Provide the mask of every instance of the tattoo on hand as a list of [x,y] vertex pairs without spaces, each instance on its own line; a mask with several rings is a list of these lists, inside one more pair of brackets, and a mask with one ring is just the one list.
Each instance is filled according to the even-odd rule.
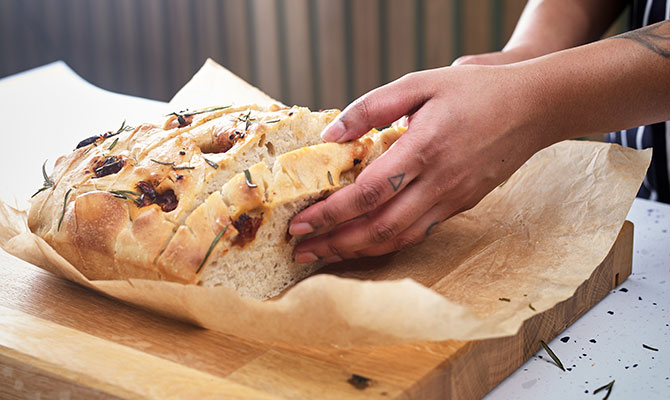
[[613,39],[630,39],[646,47],[655,53],[664,57],[665,58],[670,58],[670,32],[665,25],[669,24],[670,21],[666,21],[621,34],[612,38]]
[[405,173],[400,173],[402,174],[395,175],[388,178],[387,179],[393,188],[394,192],[398,190],[401,186],[403,182],[405,175]]
[[439,221],[434,221],[428,226],[425,232],[425,236],[428,236],[433,227],[434,227],[439,224]]

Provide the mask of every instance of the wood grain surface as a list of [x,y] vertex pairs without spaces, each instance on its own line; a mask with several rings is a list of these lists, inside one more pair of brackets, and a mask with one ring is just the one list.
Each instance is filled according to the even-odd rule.
[[450,341],[349,349],[300,347],[256,342],[184,324],[134,308],[57,277],[4,253],[0,254],[0,269],[4,273],[0,285],[0,399],[148,398],[307,399],[377,398],[389,399],[475,399],[483,396],[540,348],[540,340],[549,341],[601,299],[631,273],[633,226],[627,221],[614,246],[606,258],[570,298],[526,321],[516,335],[510,337],[468,342]]

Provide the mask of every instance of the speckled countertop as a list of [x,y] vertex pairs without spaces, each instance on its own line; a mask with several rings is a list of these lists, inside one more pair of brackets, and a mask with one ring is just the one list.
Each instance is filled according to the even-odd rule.
[[[670,399],[670,205],[639,199],[635,199],[627,218],[635,224],[633,267],[632,275],[594,307],[548,344],[566,368],[565,373],[556,366],[545,351],[541,350],[486,396],[486,400],[538,399],[601,399],[605,397],[606,389],[593,395],[594,390],[615,380],[609,400],[641,398],[645,400]],[[658,350],[646,349],[643,344]]]

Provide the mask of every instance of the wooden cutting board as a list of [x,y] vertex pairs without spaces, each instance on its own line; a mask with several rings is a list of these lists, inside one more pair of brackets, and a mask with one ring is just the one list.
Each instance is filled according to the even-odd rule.
[[626,222],[607,258],[577,290],[572,297],[550,309],[527,320],[515,336],[470,342],[450,341],[351,349],[297,347],[261,343],[187,325],[134,308],[52,275],[6,254],[0,254],[0,266],[3,276],[0,282],[0,399],[146,398],[307,399],[340,399],[344,398],[381,399],[479,399],[511,373],[540,348],[540,340],[549,341],[601,299],[631,273],[632,260],[633,224]]

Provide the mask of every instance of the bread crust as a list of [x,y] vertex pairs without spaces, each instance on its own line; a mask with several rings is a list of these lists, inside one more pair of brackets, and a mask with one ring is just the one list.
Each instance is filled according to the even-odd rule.
[[[215,108],[170,114],[162,126],[143,124],[132,130],[102,135],[92,143],[58,159],[51,177],[55,185],[34,196],[29,215],[29,227],[91,280],[141,278],[207,285],[211,283],[203,279],[210,267],[215,268],[231,249],[254,248],[257,232],[265,231],[264,224],[279,215],[274,211],[288,203],[304,201],[308,197],[330,193],[351,182],[371,157],[381,155],[382,142],[375,131],[356,141],[346,144],[320,143],[319,133],[339,112],[334,110],[316,113],[300,107],[282,108],[276,106],[265,109],[252,105],[233,108]],[[399,135],[398,129],[382,137],[395,141]],[[272,294],[268,292],[251,294],[262,299]]]

